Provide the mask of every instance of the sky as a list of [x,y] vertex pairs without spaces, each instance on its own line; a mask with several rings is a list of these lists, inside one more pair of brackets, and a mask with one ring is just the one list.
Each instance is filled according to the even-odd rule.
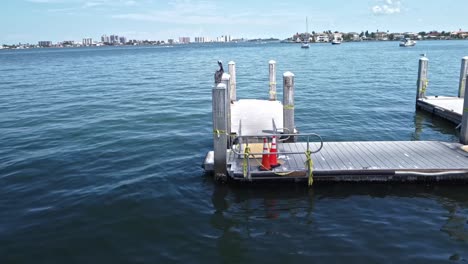
[[459,29],[468,30],[468,0],[315,0],[311,1],[301,0],[278,1],[268,0],[234,0],[230,1],[214,0],[0,0],[0,44],[31,43],[48,40],[55,42],[67,40],[80,41],[89,37],[99,41],[103,34],[125,36],[130,39],[166,40],[170,38],[177,39],[182,36],[193,38],[197,36],[213,38],[224,35],[230,35],[234,38],[266,38],[273,37],[283,39],[290,37],[297,32],[305,32],[307,16],[309,31],[337,30],[343,32],[379,31],[402,32],[413,32],[437,30],[454,31]]

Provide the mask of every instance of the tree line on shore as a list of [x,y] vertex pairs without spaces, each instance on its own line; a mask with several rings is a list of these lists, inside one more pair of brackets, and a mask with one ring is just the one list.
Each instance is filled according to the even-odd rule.
[[425,31],[421,31],[417,33],[408,32],[402,33],[391,33],[388,31],[375,31],[377,32],[362,31],[361,33],[353,32],[346,33],[342,32],[327,30],[329,31],[318,32],[314,31],[310,32],[298,33],[294,34],[291,38],[285,40],[295,42],[308,40],[313,41],[319,40],[323,41],[323,35],[329,40],[336,38],[338,38],[343,41],[353,41],[374,40],[395,41],[399,40],[403,38],[408,38],[416,40],[431,39],[464,39],[468,38],[468,32],[462,32],[461,30],[457,32],[443,31],[431,31],[427,32]]

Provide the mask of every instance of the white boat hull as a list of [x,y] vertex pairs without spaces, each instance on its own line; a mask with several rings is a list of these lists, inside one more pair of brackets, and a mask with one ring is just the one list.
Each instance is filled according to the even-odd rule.
[[416,41],[410,40],[411,39],[408,39],[401,41],[399,44],[400,47],[409,47],[414,46],[416,45]]

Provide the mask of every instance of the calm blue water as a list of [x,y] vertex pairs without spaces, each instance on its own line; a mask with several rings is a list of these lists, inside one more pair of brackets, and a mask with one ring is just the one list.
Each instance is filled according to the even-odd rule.
[[415,114],[414,105],[418,58],[422,52],[430,58],[429,95],[457,95],[460,58],[468,54],[468,42],[460,41],[419,42],[414,48],[399,48],[397,42],[347,43],[337,46],[316,43],[307,51],[294,44],[239,44],[198,46],[55,49],[0,51],[0,263],[224,263],[260,262],[275,263],[445,263],[468,261],[468,186],[378,185],[353,185],[349,184],[317,185],[310,189],[303,185],[273,186],[224,186],[215,183],[199,168],[205,154],[212,148],[211,109],[211,88],[217,59],[237,62],[238,98],[268,98],[268,60],[277,59],[279,81],[283,71],[292,71],[296,76],[296,123],[301,131],[319,133],[328,141],[361,140],[434,140],[457,141],[458,137],[453,125],[425,114]]

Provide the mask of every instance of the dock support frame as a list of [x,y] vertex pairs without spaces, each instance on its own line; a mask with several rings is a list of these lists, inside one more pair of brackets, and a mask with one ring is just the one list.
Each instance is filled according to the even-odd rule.
[[228,71],[231,77],[230,82],[230,99],[231,101],[235,101],[237,100],[236,95],[236,65],[234,61],[230,61],[228,64]]
[[[226,102],[225,100],[226,105],[226,109],[227,127],[226,132],[228,136],[231,135],[231,99],[230,95],[231,95],[230,91],[231,83],[230,85],[231,79],[231,78],[230,74],[224,73],[222,76],[222,83],[225,84],[226,88]],[[229,137],[228,140],[230,140]]]
[[276,101],[277,99],[277,91],[276,72],[276,61],[272,60],[270,60],[269,63],[269,100],[272,101]]
[[462,58],[461,64],[460,77],[459,86],[458,97],[460,98],[464,98],[466,89],[466,87],[465,89],[467,77],[468,71],[468,56],[466,56]]
[[[460,143],[465,144],[463,145],[468,145],[468,93],[465,93],[464,96],[464,103],[462,111],[462,119],[460,137]],[[465,85],[465,90],[468,90],[468,82],[466,82]],[[468,75],[465,75],[465,79],[466,77],[467,79]]]
[[416,109],[417,107],[417,102],[420,98],[424,98],[426,96],[426,92],[428,84],[428,64],[429,60],[427,57],[423,57],[419,59],[418,78],[417,82],[416,101]]
[[[291,72],[288,71],[283,74],[283,128],[289,131],[283,131],[289,134],[295,134],[295,120],[294,122],[295,115],[294,92],[294,79],[295,75]],[[293,142],[295,140],[293,136],[292,138]]]
[[212,89],[212,108],[213,130],[213,139],[214,161],[214,178],[219,181],[226,181],[228,176],[227,171],[227,128],[228,130],[227,121],[227,111],[226,107],[227,95],[227,89],[225,83],[221,83]]

